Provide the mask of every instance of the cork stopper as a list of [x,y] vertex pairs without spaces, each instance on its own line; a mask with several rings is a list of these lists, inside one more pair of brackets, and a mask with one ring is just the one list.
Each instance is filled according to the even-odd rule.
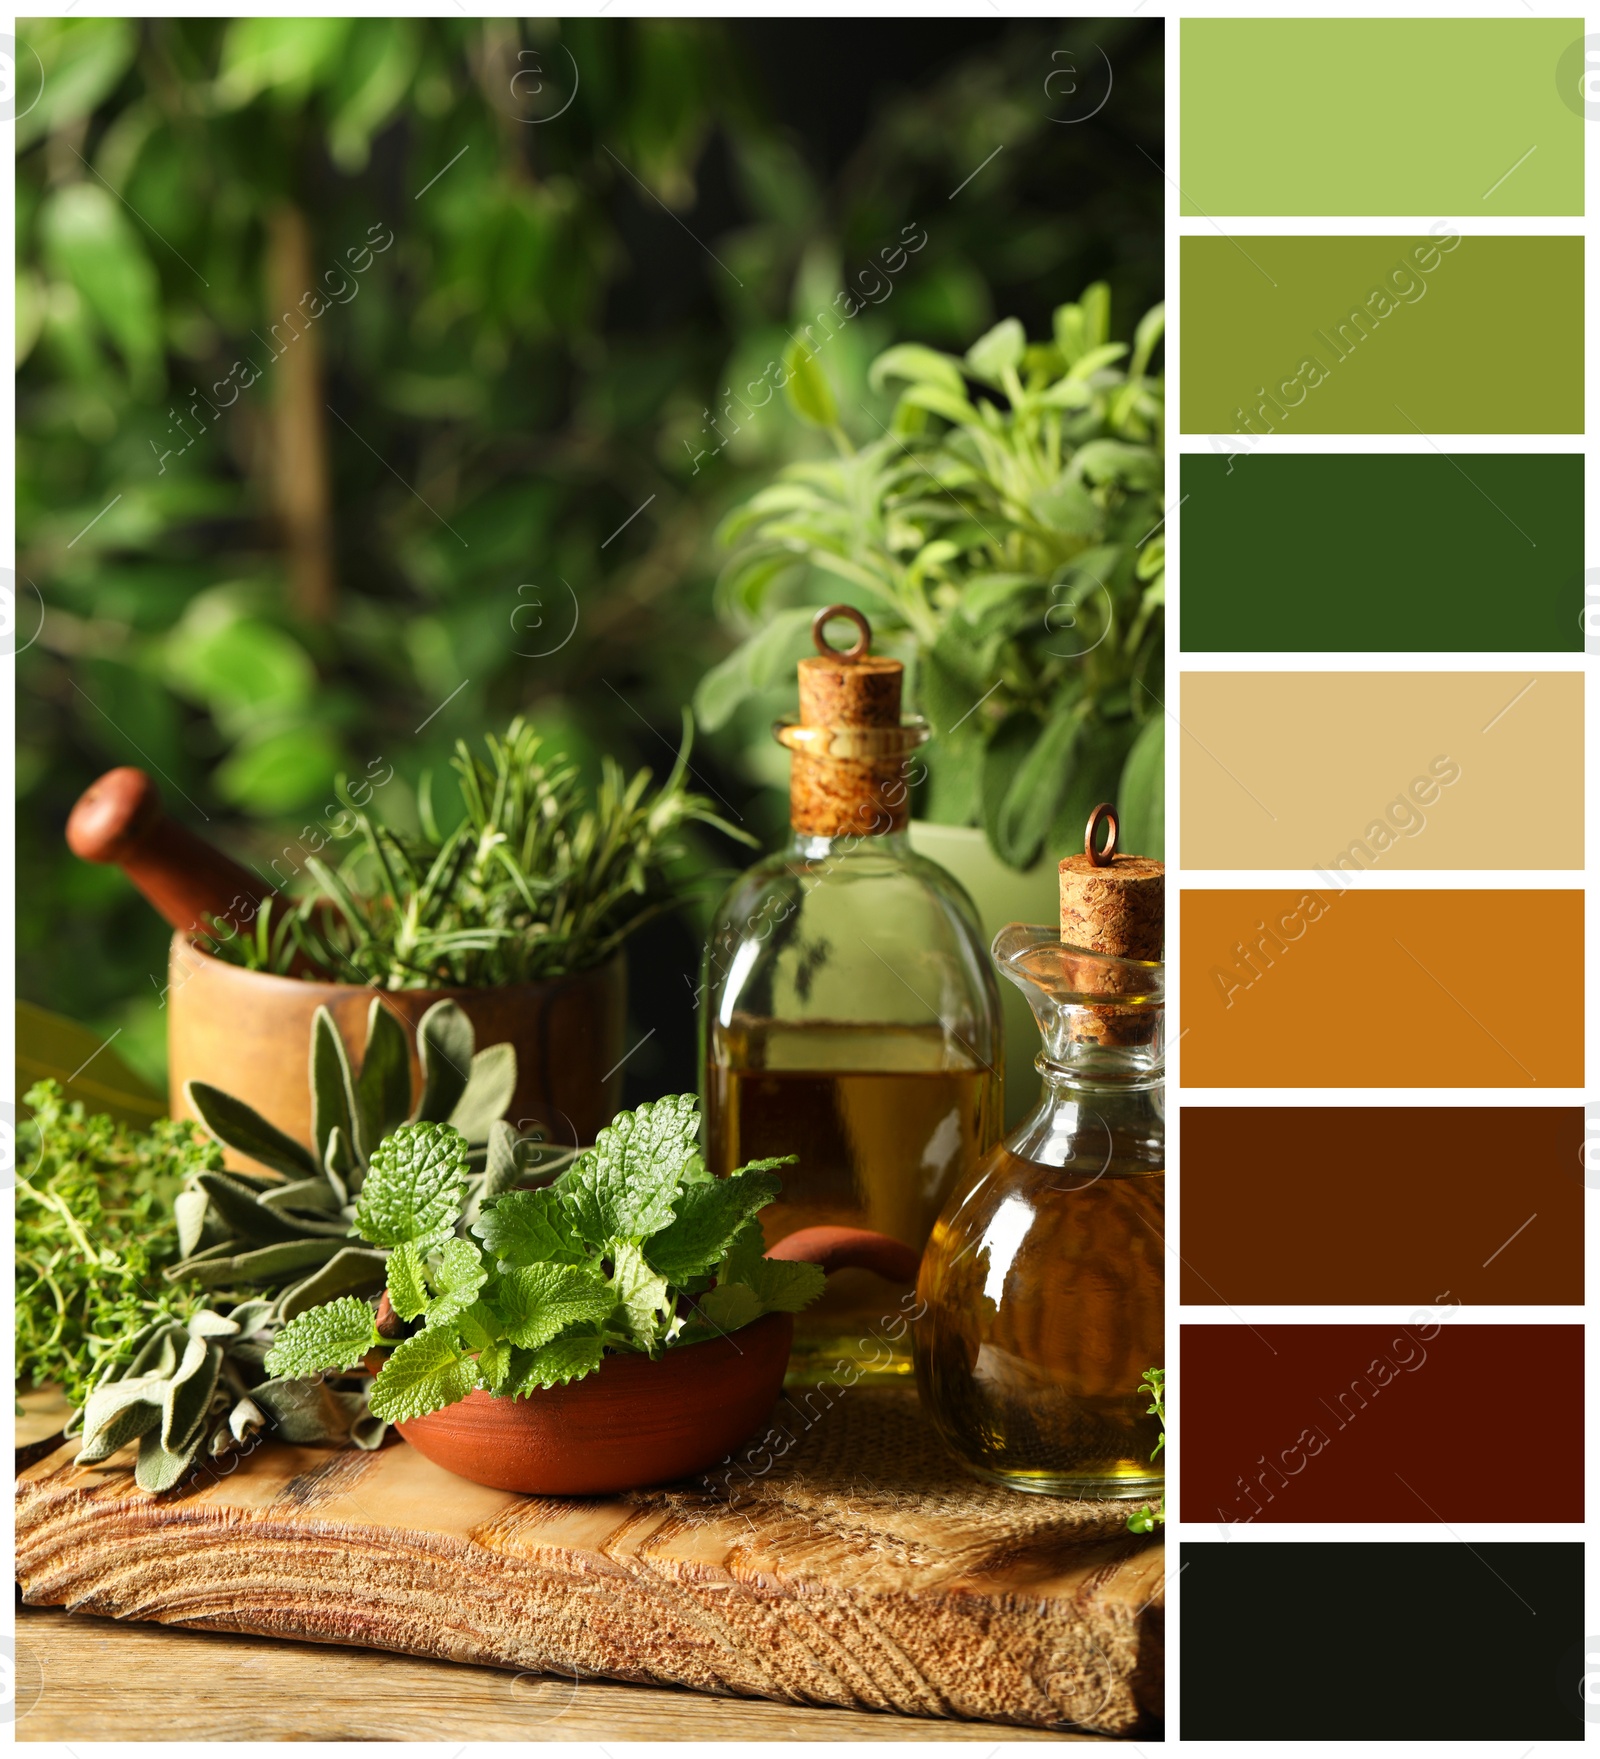
[[[864,615],[853,607],[834,604],[818,612],[811,629],[818,652],[799,661],[800,714],[798,724],[781,724],[777,736],[791,750],[791,824],[801,834],[823,836],[883,834],[904,829],[909,813],[910,778],[906,759],[928,734],[922,724],[902,725],[903,662],[870,652],[871,629]],[[857,641],[846,650],[835,649],[826,638],[827,624],[845,618],[857,626]]]
[[[1114,807],[1105,802],[1094,809],[1086,828],[1084,854],[1064,858],[1059,865],[1060,935],[1062,944],[1123,959],[1158,962],[1164,955],[1164,862],[1117,852],[1118,823]],[[1146,1009],[1086,1007],[1079,1037],[1094,1038],[1107,1045],[1141,1043],[1151,1030]],[[1107,978],[1107,994],[1117,993],[1121,979]],[[1096,846],[1101,824],[1107,826],[1103,844]]]

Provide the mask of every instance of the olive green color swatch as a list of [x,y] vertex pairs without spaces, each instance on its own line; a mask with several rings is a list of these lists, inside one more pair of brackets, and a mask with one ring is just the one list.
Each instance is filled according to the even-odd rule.
[[1237,458],[1269,435],[1395,433],[1427,440],[1443,434],[1573,434],[1583,432],[1583,240],[1578,237],[1458,236],[1439,223],[1436,233],[1399,236],[1191,236],[1180,239],[1181,432],[1214,435],[1213,449]]
[[1182,212],[1186,215],[1335,215],[1574,216],[1583,214],[1582,19],[1508,18],[1186,18],[1180,27]]
[[1284,454],[1233,459],[1196,452],[1181,457],[1182,647],[1185,652],[1577,652],[1582,647],[1584,461],[1581,454],[1440,453]]

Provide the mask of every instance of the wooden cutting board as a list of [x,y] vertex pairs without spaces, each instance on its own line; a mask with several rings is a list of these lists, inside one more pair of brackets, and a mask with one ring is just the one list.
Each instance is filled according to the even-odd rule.
[[1127,1507],[1024,1496],[970,1480],[945,1456],[909,1389],[856,1387],[779,1404],[769,1433],[708,1480],[613,1498],[547,1500],[487,1490],[450,1475],[400,1442],[373,1453],[300,1448],[269,1441],[159,1497],[132,1485],[131,1452],[98,1467],[74,1468],[72,1443],[35,1458],[17,1477],[17,1571],[26,1601],[122,1618],[382,1649],[578,1679],[600,1677],[809,1704],[1131,1734],[1155,1728],[1162,1712],[1162,1544],[1125,1533]]

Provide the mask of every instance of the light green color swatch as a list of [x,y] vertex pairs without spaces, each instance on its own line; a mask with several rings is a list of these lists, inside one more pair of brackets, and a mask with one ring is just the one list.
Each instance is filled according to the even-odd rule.
[[1583,214],[1582,19],[1504,18],[1184,19],[1180,30],[1181,210],[1185,215],[1439,215],[1465,223],[1478,216],[1575,216]]

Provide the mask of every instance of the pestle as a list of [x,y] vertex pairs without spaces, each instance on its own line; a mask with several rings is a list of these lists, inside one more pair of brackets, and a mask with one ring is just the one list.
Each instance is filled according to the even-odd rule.
[[209,917],[243,927],[253,920],[261,901],[273,890],[236,862],[168,816],[154,781],[141,769],[123,765],[104,774],[81,795],[68,818],[65,840],[77,856],[95,863],[118,865],[172,927],[186,934],[205,933]]

